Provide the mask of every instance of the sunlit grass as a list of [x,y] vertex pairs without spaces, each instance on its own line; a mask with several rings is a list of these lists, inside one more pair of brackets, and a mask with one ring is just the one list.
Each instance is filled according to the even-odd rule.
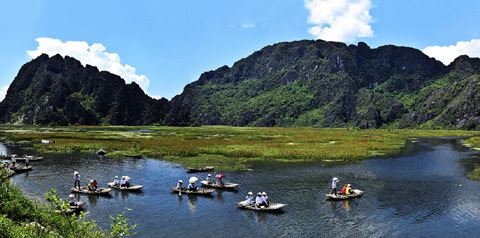
[[[34,149],[40,152],[57,152],[61,153],[80,152],[96,152],[100,147],[110,152],[110,157],[119,157],[122,153],[140,154],[144,157],[161,159],[174,162],[186,167],[193,167],[211,165],[216,166],[220,170],[234,170],[248,168],[249,164],[255,161],[286,161],[290,162],[313,161],[357,162],[378,155],[391,155],[399,152],[407,140],[413,137],[434,137],[467,136],[479,135],[477,132],[463,131],[431,130],[365,130],[321,128],[261,128],[214,126],[194,127],[85,127],[16,127],[4,125],[0,127],[2,131],[1,136],[11,140],[20,141],[33,141]],[[42,139],[55,141],[54,144],[39,145]],[[471,141],[480,142],[479,137],[472,137]]]

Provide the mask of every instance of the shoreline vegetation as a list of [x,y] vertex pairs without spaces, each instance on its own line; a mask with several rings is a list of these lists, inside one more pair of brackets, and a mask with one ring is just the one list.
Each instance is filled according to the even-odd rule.
[[[95,152],[102,148],[107,152],[106,156],[114,158],[122,157],[126,154],[142,155],[142,157],[159,159],[178,164],[183,167],[192,167],[215,166],[216,170],[227,171],[248,169],[252,163],[263,161],[290,162],[356,162],[376,156],[393,155],[400,152],[407,142],[417,137],[434,137],[473,136],[480,135],[478,131],[446,130],[413,130],[325,128],[242,127],[220,126],[186,127],[130,126],[86,126],[46,127],[2,125],[0,129],[0,136],[9,143],[32,141],[33,149],[37,152],[58,153]],[[480,137],[471,137],[464,143],[472,147],[480,146]],[[41,140],[50,140],[56,143],[41,144]]]
[[125,211],[115,217],[111,217],[111,223],[109,229],[103,229],[97,226],[96,221],[86,219],[86,215],[83,211],[78,214],[72,213],[69,202],[59,197],[54,188],[45,194],[45,202],[33,201],[23,195],[18,186],[11,184],[7,179],[6,171],[3,168],[0,172],[0,237],[102,237],[113,237],[130,236],[136,234],[133,231],[137,225],[129,225],[125,216]]

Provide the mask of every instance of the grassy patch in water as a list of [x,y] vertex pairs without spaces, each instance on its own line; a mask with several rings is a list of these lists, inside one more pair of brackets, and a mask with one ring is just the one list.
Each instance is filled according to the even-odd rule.
[[476,169],[467,175],[468,178],[472,180],[475,180],[480,181],[480,168],[476,168]]
[[[1,135],[7,139],[18,141],[33,141],[34,149],[40,152],[58,152],[62,153],[77,152],[94,152],[101,148],[109,152],[120,151],[108,156],[117,157],[123,157],[123,153],[134,154],[140,154],[144,157],[161,159],[177,163],[185,167],[194,167],[210,165],[215,166],[220,170],[234,170],[248,168],[250,163],[254,161],[287,161],[291,162],[312,161],[357,162],[378,155],[390,155],[399,152],[407,140],[413,137],[434,137],[467,136],[478,135],[478,132],[437,130],[371,130],[316,128],[261,128],[217,126],[187,127],[77,127],[57,127],[53,128],[23,127],[15,127],[3,126]],[[56,141],[52,144],[39,144],[42,139]]]

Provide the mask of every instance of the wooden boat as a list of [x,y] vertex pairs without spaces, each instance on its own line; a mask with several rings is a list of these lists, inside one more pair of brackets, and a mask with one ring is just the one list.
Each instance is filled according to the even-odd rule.
[[100,148],[96,153],[100,155],[104,155],[108,153],[102,148]]
[[[181,191],[182,194],[187,194],[204,195],[210,195],[216,190],[214,189],[198,189],[195,191],[191,191],[186,189],[188,188],[184,187]],[[170,189],[174,192],[180,192],[178,188],[175,186]]]
[[15,173],[16,175],[16,172],[12,170],[10,170],[9,172],[8,170],[7,178],[12,177]]
[[242,201],[237,203],[238,207],[242,209],[246,209],[260,211],[270,211],[272,212],[277,211],[281,211],[282,208],[286,206],[287,206],[287,204],[277,203],[270,203],[270,206],[267,207],[263,206],[259,207],[255,206],[249,206],[246,200]]
[[113,189],[109,188],[98,188],[97,190],[93,191],[88,190],[88,188],[84,186],[83,186],[79,188],[75,187],[74,187],[70,189],[74,192],[87,194],[94,195],[110,195],[109,192]]
[[327,198],[334,200],[343,200],[357,197],[362,196],[363,192],[362,190],[354,189],[353,191],[354,193],[348,195],[344,194],[340,194],[340,193],[336,195],[330,194],[326,194]]
[[127,157],[138,158],[142,158],[142,155],[131,154],[123,153],[123,155]]
[[83,210],[83,206],[85,205],[85,202],[81,201],[78,201],[76,206],[71,205],[70,208],[70,210],[64,211],[58,209],[54,211],[57,213],[61,213],[67,215],[74,214],[72,213],[77,213]]
[[214,168],[214,166],[207,166],[203,167],[187,167],[186,169],[190,170],[187,172],[197,172],[208,171],[212,171]]
[[234,189],[238,186],[241,184],[233,183],[225,183],[222,185],[217,184],[216,182],[210,183],[206,182],[208,181],[202,180],[204,181],[200,181],[201,184],[207,187],[211,187],[223,189]]
[[26,161],[26,158],[28,157],[29,161],[29,162],[38,161],[43,159],[43,157],[32,156],[26,156],[22,157],[17,157],[15,158],[17,162],[20,161]]
[[122,190],[133,191],[137,191],[141,190],[144,186],[145,185],[131,185],[128,187],[123,187],[116,185],[115,186],[113,182],[109,183],[106,184],[111,188]]
[[16,172],[16,173],[20,173],[32,170],[33,166],[30,166],[26,167],[11,167],[10,169]]

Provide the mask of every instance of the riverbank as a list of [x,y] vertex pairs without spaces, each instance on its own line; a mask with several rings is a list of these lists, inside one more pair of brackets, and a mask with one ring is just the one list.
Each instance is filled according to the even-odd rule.
[[[378,155],[392,155],[399,152],[406,142],[413,137],[433,137],[472,136],[479,135],[479,132],[469,131],[431,130],[371,130],[316,128],[265,128],[214,126],[190,127],[156,127],[152,126],[138,127],[121,127],[117,126],[99,127],[81,126],[59,127],[43,127],[2,125],[0,136],[7,140],[20,141],[32,141],[34,150],[41,152],[56,152],[60,153],[83,152],[94,152],[101,148],[111,153],[106,156],[118,157],[122,153],[140,155],[144,157],[161,159],[179,164],[184,167],[214,166],[219,170],[227,171],[248,169],[251,163],[258,161],[302,162],[306,161],[325,162],[357,162]],[[56,143],[41,144],[41,140],[50,140]]]

